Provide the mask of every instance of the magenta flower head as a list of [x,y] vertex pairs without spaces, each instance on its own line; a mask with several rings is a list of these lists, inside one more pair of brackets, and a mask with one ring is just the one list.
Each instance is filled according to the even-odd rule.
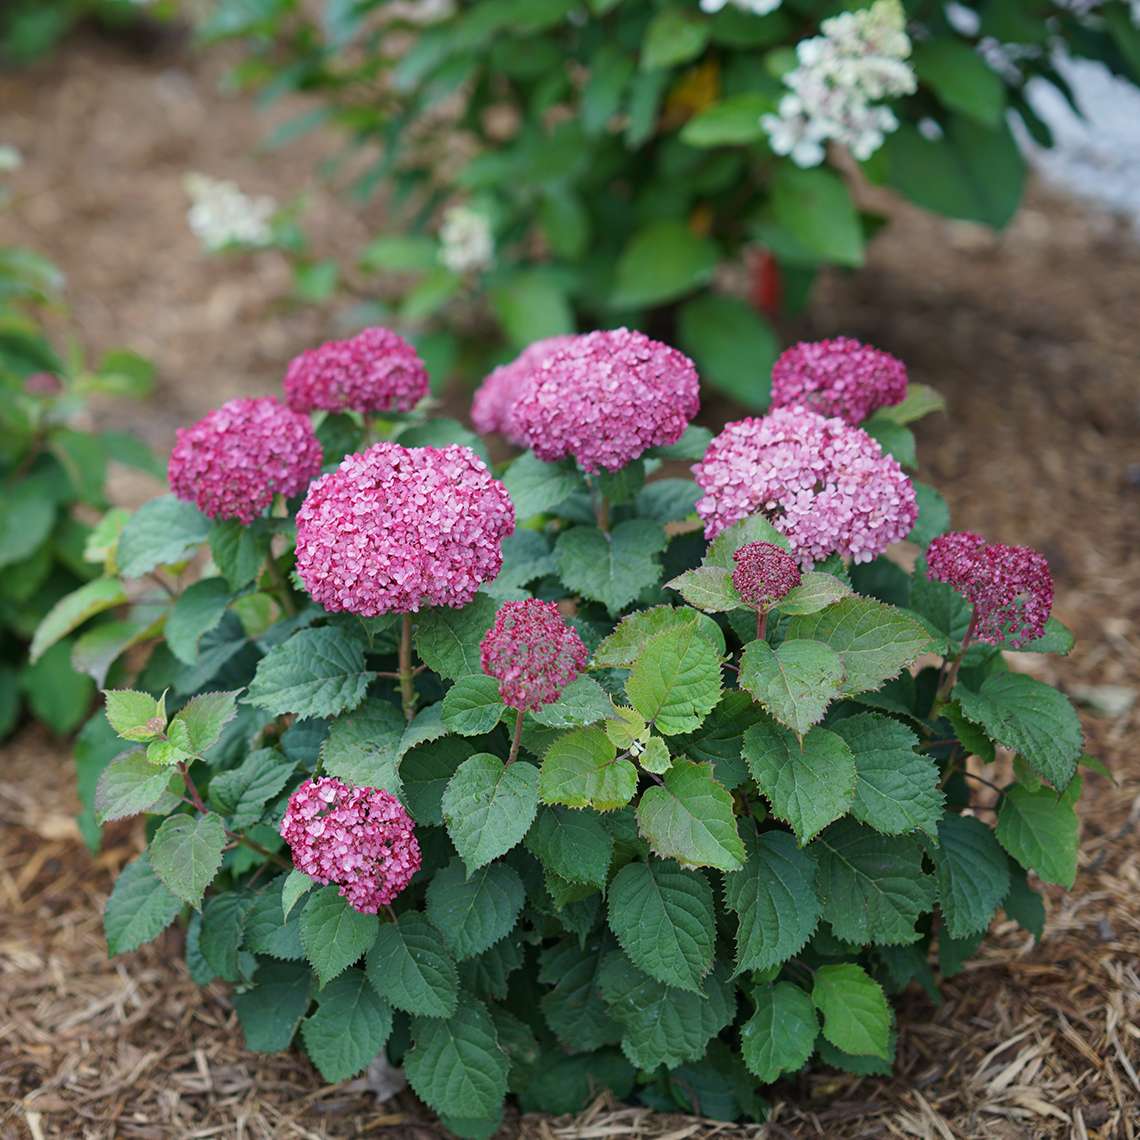
[[524,383],[531,374],[552,352],[569,344],[575,337],[563,335],[551,337],[534,342],[512,361],[495,368],[484,380],[474,395],[471,408],[471,421],[480,434],[499,434],[518,446],[525,447],[526,441],[512,432],[509,422],[510,411]]
[[675,443],[699,408],[698,377],[692,361],[680,352],[635,331],[622,328],[576,336],[531,367],[508,414],[508,434],[530,446],[539,458],[550,462],[572,455],[586,472],[617,471],[653,446]]
[[203,514],[215,519],[236,519],[247,526],[271,503],[275,494],[294,495],[301,493],[321,469],[322,451],[308,418],[291,411],[272,398],[232,399],[190,427],[179,429],[168,465],[168,480],[176,498],[196,504]]
[[765,610],[801,583],[801,574],[796,559],[775,544],[759,541],[749,543],[735,551],[733,556],[736,564],[732,576],[733,585],[744,602],[754,609]]
[[361,453],[348,455],[337,469],[313,483],[297,516],[297,571],[311,596],[327,610],[368,616],[414,612],[426,605],[460,608],[471,602],[481,583],[495,579],[502,565],[501,541],[515,530],[515,510],[506,488],[492,477],[482,460],[465,446],[410,448],[383,441]]
[[777,360],[772,371],[772,407],[805,406],[825,416],[836,416],[853,425],[861,423],[879,408],[900,403],[905,398],[908,379],[905,365],[892,355],[846,336],[817,342],[801,342],[785,350]]
[[501,699],[509,708],[532,711],[556,701],[564,690],[585,667],[589,654],[577,631],[565,623],[555,603],[532,599],[505,602],[499,609],[494,623],[481,641],[481,664],[484,672],[498,680]]
[[950,583],[974,605],[973,628],[976,639],[992,644],[1008,643],[1015,649],[1042,636],[1052,607],[1055,588],[1047,561],[1041,553],[1029,547],[990,543],[973,532],[951,532],[935,538],[926,551],[929,579]]
[[307,780],[290,796],[279,831],[290,847],[295,868],[319,883],[338,885],[340,895],[357,911],[372,914],[391,902],[405,889],[423,862],[412,819],[398,799],[387,791],[369,787],[351,787],[330,776]]
[[410,410],[428,392],[428,375],[425,365],[411,344],[389,329],[372,326],[349,339],[330,342],[302,353],[290,362],[283,381],[288,405],[297,412],[353,410],[368,413]]
[[696,507],[710,539],[730,525],[754,513],[762,513],[787,538],[797,559],[805,570],[834,552],[861,562],[869,561],[910,532],[918,516],[914,487],[893,458],[884,454],[879,444],[860,429],[802,408],[780,409],[763,418],[749,418],[731,423],[711,442],[702,461],[692,467],[703,494]]

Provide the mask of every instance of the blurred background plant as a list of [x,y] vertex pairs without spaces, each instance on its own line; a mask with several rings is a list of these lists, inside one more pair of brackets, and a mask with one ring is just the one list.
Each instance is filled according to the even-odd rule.
[[19,65],[29,63],[51,52],[77,26],[85,24],[113,34],[129,33],[145,22],[169,19],[178,11],[177,0],[6,0],[0,7],[0,62]]

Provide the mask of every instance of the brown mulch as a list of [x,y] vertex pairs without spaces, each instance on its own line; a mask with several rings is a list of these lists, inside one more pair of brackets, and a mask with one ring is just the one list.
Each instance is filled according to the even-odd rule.
[[[1081,638],[1068,660],[1019,657],[1015,663],[1096,704],[1140,689],[1140,249],[1119,223],[1037,192],[1015,226],[1000,238],[899,207],[860,275],[827,277],[794,333],[815,336],[849,332],[900,353],[915,378],[942,390],[954,418],[934,417],[920,428],[922,477],[948,494],[957,524],[1046,550],[1058,576],[1057,613]],[[77,1138],[434,1136],[440,1133],[406,1092],[381,1105],[360,1081],[327,1088],[299,1052],[268,1057],[246,1053],[224,987],[194,987],[179,959],[176,932],[128,957],[107,961],[99,916],[114,873],[141,844],[137,826],[116,829],[93,861],[77,839],[71,771],[64,746],[31,729],[4,751],[0,773],[0,1136]],[[282,308],[286,267],[273,257],[207,260],[185,228],[181,176],[189,168],[234,178],[253,192],[295,187],[328,143],[317,138],[284,153],[252,154],[266,126],[243,101],[218,92],[219,67],[175,53],[142,58],[82,43],[29,75],[0,77],[0,139],[26,151],[13,212],[0,215],[0,239],[31,243],[59,260],[68,273],[82,335],[99,348],[127,342],[157,359],[163,396],[129,416],[156,445],[167,444],[174,426],[234,393],[273,390],[288,355],[331,332],[329,313]],[[964,974],[946,983],[941,1007],[914,992],[901,1005],[898,1072],[890,1080],[823,1073],[772,1089],[773,1115],[765,1130],[726,1126],[601,1102],[574,1119],[510,1118],[504,1134],[550,1138],[734,1136],[853,1138],[1133,1137],[1140,1133],[1140,764],[1135,745],[1140,707],[1085,713],[1090,750],[1114,767],[1119,786],[1090,775],[1082,805],[1084,841],[1075,891],[1047,890],[1049,921],[1042,945],[1003,921]],[[368,229],[317,188],[313,214],[330,248],[352,248]]]

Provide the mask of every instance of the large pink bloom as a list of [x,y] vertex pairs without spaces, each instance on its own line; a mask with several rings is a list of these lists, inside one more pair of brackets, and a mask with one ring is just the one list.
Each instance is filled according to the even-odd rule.
[[573,336],[563,335],[542,339],[531,344],[515,359],[492,370],[474,394],[471,409],[471,421],[480,434],[500,434],[518,446],[526,447],[526,440],[512,433],[509,422],[509,413],[524,384],[534,371],[552,352],[565,346],[574,340]]

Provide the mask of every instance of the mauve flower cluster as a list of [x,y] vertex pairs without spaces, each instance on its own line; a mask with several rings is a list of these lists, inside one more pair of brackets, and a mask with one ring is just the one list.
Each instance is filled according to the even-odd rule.
[[471,419],[476,430],[482,434],[498,433],[517,446],[526,447],[526,440],[512,433],[509,422],[509,413],[525,381],[552,352],[567,345],[574,340],[574,336],[560,335],[539,340],[528,346],[512,361],[497,367],[486,377],[474,395],[471,408]]
[[346,340],[332,341],[301,353],[290,362],[283,382],[288,405],[298,412],[353,410],[366,413],[410,410],[428,391],[428,376],[426,367],[413,346],[396,333],[386,328],[371,327]]
[[168,480],[176,498],[195,503],[205,516],[218,519],[236,519],[248,525],[271,503],[275,493],[290,496],[300,493],[321,470],[322,451],[308,418],[292,411],[270,397],[233,399],[188,428],[178,429],[168,465]]
[[295,868],[321,884],[337,884],[341,896],[357,911],[372,914],[392,902],[407,886],[423,862],[412,818],[397,798],[387,791],[369,787],[351,787],[332,777],[319,777],[304,782],[290,798],[279,831],[290,847]]
[[534,710],[554,702],[585,667],[589,654],[577,631],[565,623],[555,603],[533,599],[505,602],[499,609],[494,623],[481,641],[481,664],[484,672],[498,680],[501,699],[508,707],[524,710]]
[[845,336],[817,342],[801,342],[789,348],[777,359],[772,371],[772,408],[803,405],[825,416],[836,416],[853,425],[861,423],[880,407],[898,404],[906,397],[907,373],[904,364],[892,355]]
[[471,602],[481,583],[495,579],[502,565],[501,541],[515,530],[515,510],[505,487],[493,478],[480,458],[463,446],[408,448],[384,441],[359,454],[348,455],[336,470],[313,483],[297,516],[297,571],[312,597],[327,610],[373,616],[391,612],[415,612],[424,604],[459,608]]
[[733,585],[744,602],[755,609],[765,610],[801,583],[801,573],[795,558],[773,543],[760,541],[747,544],[734,552],[735,567],[732,574]]
[[695,506],[710,539],[731,524],[761,511],[786,538],[804,569],[835,552],[859,562],[868,562],[911,531],[918,513],[914,489],[896,461],[883,453],[878,443],[862,430],[803,408],[778,409],[764,418],[749,418],[729,423],[709,445],[704,458],[692,468],[704,495]]
[[692,361],[679,351],[635,331],[621,328],[576,336],[535,364],[522,384],[508,415],[508,434],[530,446],[539,458],[551,462],[572,455],[586,472],[618,471],[652,446],[675,443],[699,408],[698,377]]
[[989,543],[980,535],[970,532],[953,532],[934,538],[927,550],[928,578],[949,583],[974,604],[974,627],[977,640],[994,644],[1005,642],[1017,648],[1042,636],[1052,607],[1054,588],[1047,561],[1041,553],[1029,547]]

